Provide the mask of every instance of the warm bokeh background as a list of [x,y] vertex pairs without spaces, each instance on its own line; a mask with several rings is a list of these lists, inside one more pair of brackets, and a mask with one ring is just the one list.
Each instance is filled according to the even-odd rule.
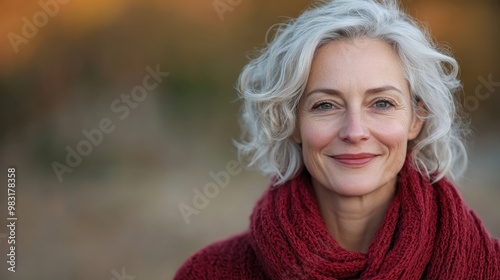
[[[23,17],[30,19],[42,9],[36,1],[0,0],[0,183],[0,279],[112,279],[122,268],[136,279],[171,279],[177,268],[190,254],[209,243],[240,231],[248,226],[248,217],[255,201],[266,186],[267,180],[255,172],[246,171],[231,177],[229,185],[186,225],[178,207],[180,203],[192,204],[193,190],[213,181],[208,173],[226,169],[226,164],[237,157],[230,141],[239,135],[237,119],[240,103],[235,100],[234,83],[249,54],[262,45],[267,31],[273,24],[298,15],[311,1],[284,1],[245,0],[219,17],[213,5],[227,1],[161,0],[75,0],[58,6],[58,10],[34,36],[18,46],[17,54],[7,37],[10,32],[22,35]],[[450,46],[461,65],[465,96],[470,96],[468,108],[474,133],[470,143],[470,167],[461,190],[471,207],[478,212],[493,235],[500,236],[500,128],[500,3],[496,0],[467,1],[447,0],[422,0],[403,2],[408,12],[427,25],[436,40]],[[110,118],[117,127],[71,172],[63,175],[63,182],[59,182],[51,167],[53,161],[64,163],[67,145],[74,148],[84,137],[80,131],[97,128],[102,118]],[[17,167],[17,273],[6,272],[6,173],[9,166]],[[169,76],[122,120],[109,108],[113,101],[142,83],[148,65],[154,68],[158,64]],[[476,89],[487,79],[495,81],[490,96],[483,98],[488,89],[483,86],[476,97]]]

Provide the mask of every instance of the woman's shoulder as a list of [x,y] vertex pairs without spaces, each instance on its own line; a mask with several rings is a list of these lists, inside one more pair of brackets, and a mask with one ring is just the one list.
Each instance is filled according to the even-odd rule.
[[262,279],[264,278],[259,267],[255,254],[250,244],[248,231],[242,233],[224,240],[216,242],[200,250],[187,259],[177,272],[174,278],[175,280],[188,279]]

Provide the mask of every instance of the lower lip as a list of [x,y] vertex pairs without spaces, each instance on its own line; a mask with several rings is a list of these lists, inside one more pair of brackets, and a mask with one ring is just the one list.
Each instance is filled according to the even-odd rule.
[[334,158],[335,160],[344,165],[351,167],[361,167],[367,164],[372,160],[375,158],[373,157],[368,157],[364,158],[349,159],[341,158],[343,159],[335,158]]

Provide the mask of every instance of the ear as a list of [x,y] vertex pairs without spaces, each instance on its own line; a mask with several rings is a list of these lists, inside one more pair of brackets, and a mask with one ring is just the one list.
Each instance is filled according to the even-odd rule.
[[412,122],[410,126],[408,137],[408,140],[413,140],[418,136],[422,129],[424,123],[424,119],[427,115],[427,111],[425,110],[423,102],[421,101],[422,100],[418,101],[417,106],[414,110],[413,113]]

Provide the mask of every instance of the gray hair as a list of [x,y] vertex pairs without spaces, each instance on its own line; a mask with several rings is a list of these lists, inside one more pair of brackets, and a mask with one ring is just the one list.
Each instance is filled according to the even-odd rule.
[[461,84],[457,77],[459,69],[457,61],[444,50],[439,50],[426,31],[400,9],[395,1],[355,0],[334,0],[327,1],[306,11],[296,19],[278,26],[274,39],[252,60],[245,66],[238,80],[237,88],[244,102],[242,110],[241,123],[243,131],[241,142],[235,142],[240,160],[246,159],[248,167],[256,167],[266,174],[276,177],[275,185],[279,185],[292,178],[303,168],[301,148],[291,137],[296,127],[296,109],[306,84],[314,55],[318,48],[334,40],[351,39],[362,37],[382,40],[392,45],[403,65],[405,77],[409,85],[414,108],[414,113],[418,102],[423,102],[425,110],[424,125],[418,137],[409,143],[414,165],[420,173],[431,180],[436,181],[446,176],[456,180],[463,174],[467,166],[467,153],[464,142],[467,130],[465,124],[458,116],[453,94],[461,89]]

